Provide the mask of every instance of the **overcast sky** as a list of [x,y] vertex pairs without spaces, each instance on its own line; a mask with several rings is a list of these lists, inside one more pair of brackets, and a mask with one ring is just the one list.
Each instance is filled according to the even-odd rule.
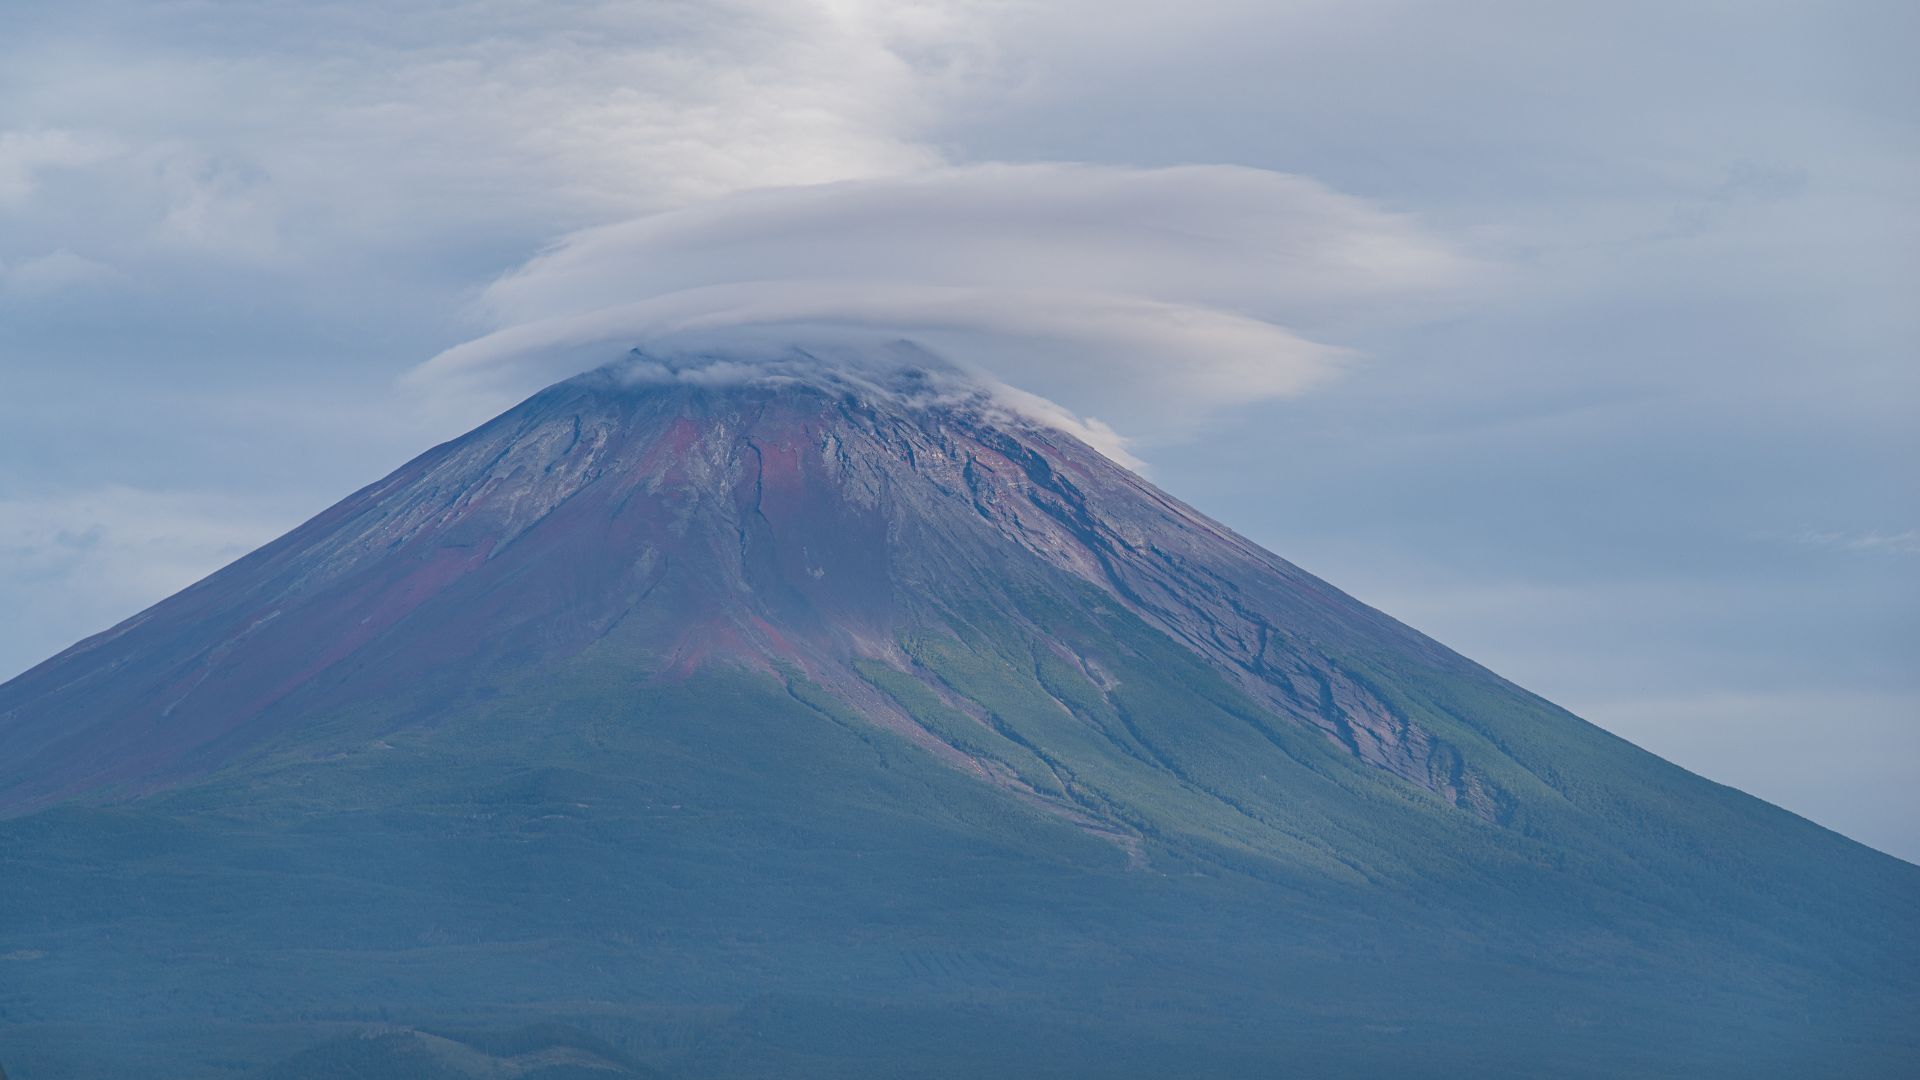
[[1161,484],[1277,552],[1589,718],[1681,763],[1907,858],[1920,852],[1920,184],[1920,7],[1905,2],[1476,3],[737,0],[713,3],[297,2],[10,0],[0,57],[0,678],[200,577],[605,346],[719,325],[847,324],[910,333],[1068,409]]

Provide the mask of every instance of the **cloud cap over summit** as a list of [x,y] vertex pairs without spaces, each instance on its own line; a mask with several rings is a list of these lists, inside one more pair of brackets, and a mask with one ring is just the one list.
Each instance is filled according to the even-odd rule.
[[1076,165],[984,165],[889,179],[756,191],[578,233],[488,287],[479,308],[502,329],[437,356],[413,375],[416,383],[503,380],[512,386],[564,376],[579,365],[579,351],[622,341],[662,349],[743,329],[805,338],[837,330],[917,337],[1024,389],[1081,403],[1079,408],[1130,432],[1163,435],[1185,431],[1219,409],[1297,393],[1336,374],[1351,350],[1310,339],[1299,327],[1331,327],[1388,302],[1403,314],[1461,296],[1492,271],[1402,215],[1301,177],[1248,168],[1192,167],[1144,170]]

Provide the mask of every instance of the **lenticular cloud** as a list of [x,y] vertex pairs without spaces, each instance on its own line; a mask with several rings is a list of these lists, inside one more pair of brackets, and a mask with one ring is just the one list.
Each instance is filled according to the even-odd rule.
[[851,334],[914,338],[996,378],[1149,433],[1169,434],[1221,407],[1296,394],[1335,374],[1350,352],[1310,330],[1362,305],[1382,318],[1425,298],[1452,293],[1479,275],[1478,266],[1409,219],[1299,176],[1221,165],[1144,170],[1068,165],[994,165],[940,170],[903,178],[759,190],[573,234],[485,290],[479,308],[495,332],[439,354],[413,374],[416,382],[524,390],[636,346],[654,350],[693,348],[743,332],[805,340]]

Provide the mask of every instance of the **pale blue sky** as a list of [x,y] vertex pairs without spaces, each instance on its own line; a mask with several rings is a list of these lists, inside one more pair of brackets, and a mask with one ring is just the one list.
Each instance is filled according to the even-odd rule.
[[1122,434],[1155,480],[1273,549],[1536,690],[1673,759],[1910,859],[1920,854],[1920,423],[1920,76],[1910,60],[1920,9],[1904,3],[806,3],[420,3],[398,16],[370,3],[13,2],[0,41],[0,611],[0,676],[17,671],[210,571],[554,372],[508,357],[477,387],[415,369],[464,341],[538,321],[563,337],[604,306],[638,303],[634,334],[683,318],[852,320],[917,333]]

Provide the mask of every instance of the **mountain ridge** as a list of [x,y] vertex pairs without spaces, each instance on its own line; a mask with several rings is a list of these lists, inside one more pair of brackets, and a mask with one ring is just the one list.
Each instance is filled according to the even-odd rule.
[[[328,1008],[400,1010],[411,1025],[596,1018],[674,1075],[964,1075],[1012,1066],[985,1048],[999,1040],[1057,1075],[1120,1074],[1118,1052],[1218,1076],[1310,1058],[1330,1072],[1376,1072],[1405,1058],[1392,1044],[1311,1051],[1317,1031],[1394,1015],[1441,1071],[1733,1076],[1841,1061],[1856,1075],[1894,1074],[1918,1052],[1904,1018],[1920,998],[1920,870],[1633,748],[1309,575],[933,360],[893,353],[879,370],[780,356],[768,367],[636,360],[561,383],[413,461],[178,595],[0,687],[0,849],[31,885],[0,897],[0,924],[55,964],[19,967],[28,1034],[83,1023],[184,1063],[210,1046],[178,1033],[126,1035],[217,1008],[247,1037]],[[241,971],[207,961],[210,944],[264,966]]]
[[[977,512],[1000,529],[1001,534],[1043,557],[1065,558],[1061,565],[1183,638],[1191,647],[1252,676],[1266,664],[1265,637],[1278,631],[1266,619],[1234,608],[1237,599],[1228,593],[1210,598],[1206,604],[1153,603],[1149,596],[1185,589],[1192,594],[1194,579],[1169,583],[1165,578],[1182,570],[1173,565],[1179,554],[1168,554],[1156,575],[1152,566],[1126,576],[1108,563],[1143,547],[1145,531],[1137,526],[1130,537],[1105,530],[1097,516],[1087,514],[1083,495],[1070,481],[1053,476],[1044,456],[1018,440],[1001,437],[1010,414],[996,408],[983,390],[958,381],[956,371],[895,369],[904,386],[885,386],[874,378],[846,378],[839,369],[822,368],[823,377],[807,378],[781,366],[738,382],[737,387],[808,387],[824,395],[844,394],[843,401],[891,397],[894,405],[911,410],[942,409],[969,428],[966,437],[980,440],[955,475],[942,475],[942,481],[955,493],[965,486]],[[412,613],[408,605],[426,599],[442,585],[442,576],[456,577],[487,562],[596,479],[593,451],[619,438],[618,424],[605,423],[587,436],[600,445],[585,447],[585,462],[574,477],[554,477],[554,463],[545,464],[546,491],[539,496],[552,503],[537,503],[527,515],[515,511],[470,542],[461,541],[457,529],[443,536],[443,552],[385,598],[386,607],[367,615],[362,624],[378,628]],[[1152,523],[1163,535],[1173,525],[1200,532],[1206,541],[1232,546],[1237,556],[1279,571],[1311,592],[1330,589],[1145,483],[1131,482],[1124,468],[1107,466],[1100,481],[1157,504],[1162,519]],[[1417,782],[1423,779],[1414,769],[1411,753],[1393,756],[1391,722],[1376,705],[1361,705],[1365,693],[1345,684],[1336,691],[1348,703],[1373,720],[1371,725],[1339,725],[1324,709],[1315,715],[1361,756],[1386,766]],[[395,480],[439,452],[457,453],[463,439],[446,444],[402,467],[395,475],[360,491],[260,552],[266,557],[282,544],[327,528],[357,503],[377,503],[388,494]],[[761,503],[770,474],[777,486],[782,469],[793,470],[793,461],[778,458],[769,464],[767,453],[750,435],[727,451],[753,454],[753,505],[741,507],[739,529],[764,519]],[[606,368],[560,385],[571,390],[617,397],[658,393],[660,384],[631,378],[630,368]],[[1082,474],[1105,459],[1064,432],[1053,432],[1037,423],[1018,428],[1053,452],[1069,451]],[[560,442],[552,420],[539,411],[544,394],[501,417],[540,429],[533,437],[549,447]],[[55,663],[109,646],[123,635],[135,632],[158,608],[144,613],[59,655],[47,663]],[[1010,497],[1005,475],[983,476],[983,469],[1012,475],[1013,483],[1026,489],[1025,509],[1036,510],[1050,520],[1021,519],[1018,512],[997,522],[998,501]],[[368,633],[355,630],[339,635],[335,647],[290,677],[295,684],[343,658],[336,653],[351,652]],[[278,608],[261,604],[223,646],[232,648],[279,615]],[[165,720],[195,691],[191,675],[160,695],[171,699],[160,709]],[[572,415],[555,462],[581,451],[580,415]],[[688,435],[691,420],[685,415],[659,436],[672,451]],[[685,642],[681,665],[697,663],[703,647],[725,648],[721,643]],[[825,576],[825,567],[787,567],[785,577]],[[693,382],[692,401],[713,393],[710,379]],[[760,641],[758,649],[780,654],[788,646],[782,642]],[[1381,627],[1400,627],[1372,609],[1363,609]],[[1405,630],[1403,641],[1431,647],[1431,643]],[[387,523],[403,535],[420,522]],[[707,462],[710,476],[724,470],[729,462]],[[916,447],[910,441],[898,447],[911,461]],[[302,572],[309,577],[332,572],[324,565]],[[643,453],[633,468],[648,469],[653,463]],[[888,478],[862,477],[870,486],[885,483]],[[15,682],[39,679],[36,668]],[[13,801],[0,794],[0,810]],[[201,588],[198,584],[181,594],[185,598]],[[792,449],[784,445],[774,448],[781,455]],[[684,374],[687,368],[671,369],[670,375]],[[1289,683],[1284,692],[1298,698]],[[1322,693],[1335,694],[1330,683]],[[285,687],[267,690],[270,697]],[[924,457],[929,443],[919,445]],[[993,455],[991,467],[982,456]]]

